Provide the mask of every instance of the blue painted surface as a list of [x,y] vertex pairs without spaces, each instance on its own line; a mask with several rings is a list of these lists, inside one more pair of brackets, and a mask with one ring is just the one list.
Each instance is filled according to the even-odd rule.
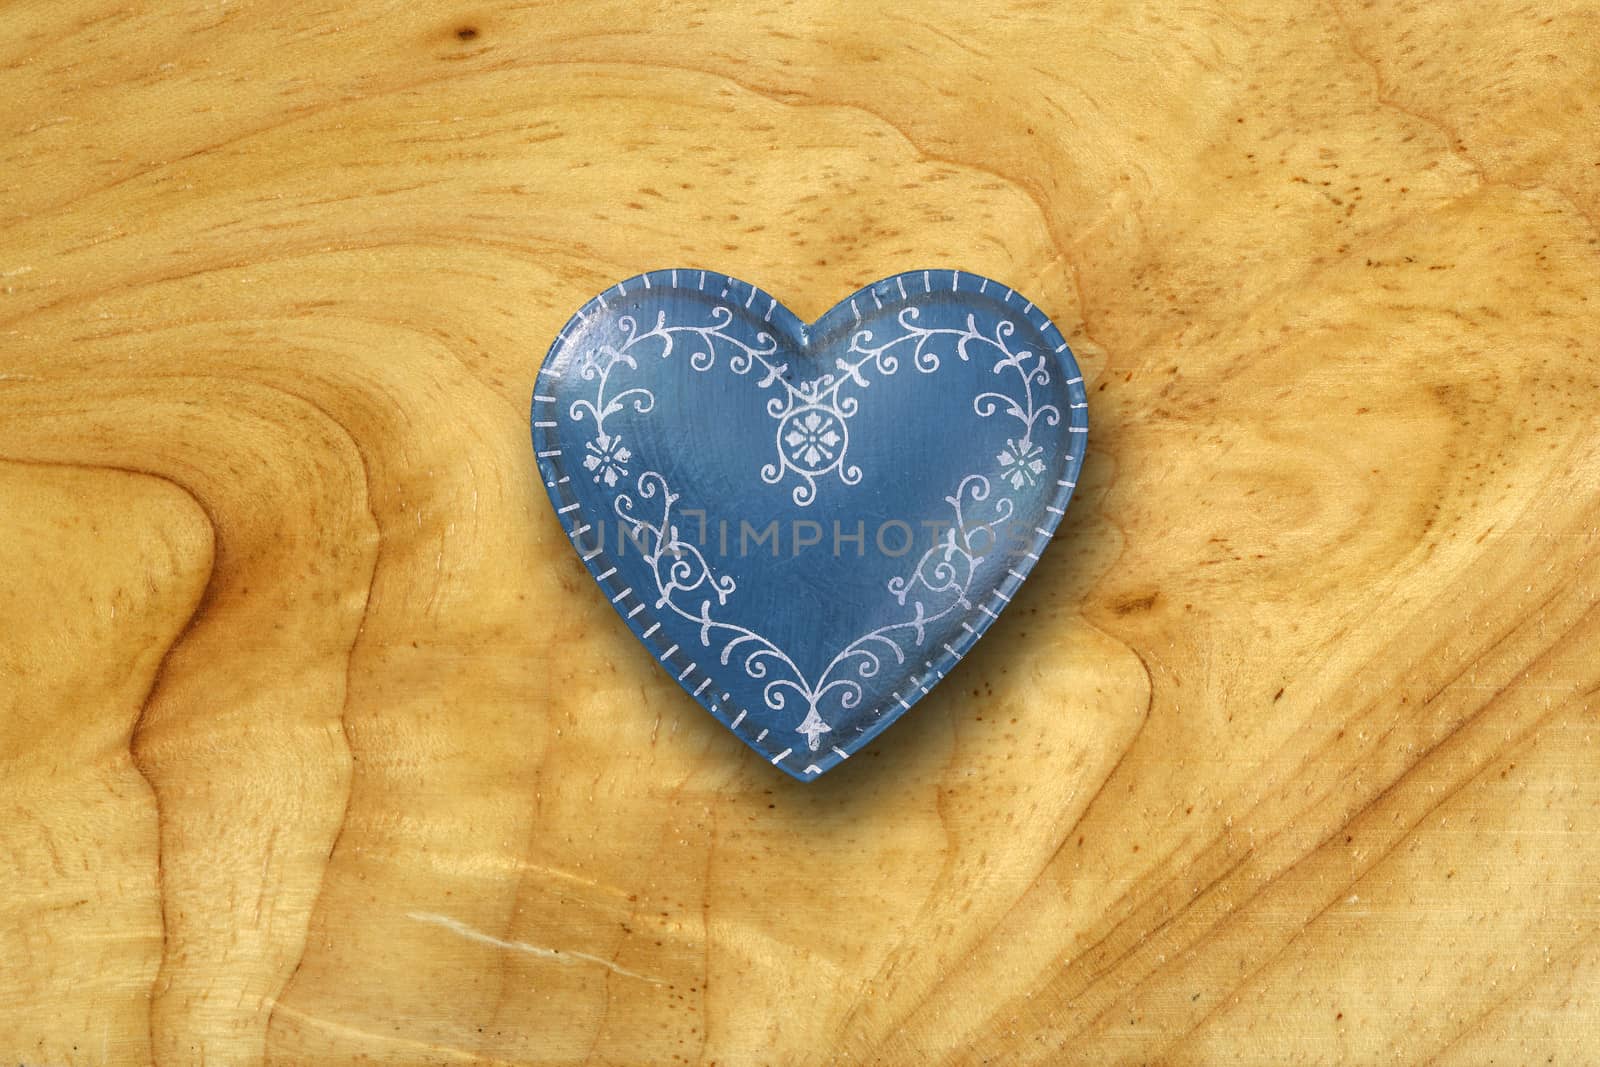
[[623,281],[586,304],[564,327],[542,364],[531,409],[538,468],[560,520],[601,590],[658,661],[700,704],[769,762],[801,780],[813,779],[856,752],[935,686],[1005,608],[1048,542],[1071,497],[1087,444],[1087,409],[1081,374],[1062,336],[1036,306],[1000,283],[957,270],[912,271],[872,284],[807,326],[764,291],[712,271],[660,270]]

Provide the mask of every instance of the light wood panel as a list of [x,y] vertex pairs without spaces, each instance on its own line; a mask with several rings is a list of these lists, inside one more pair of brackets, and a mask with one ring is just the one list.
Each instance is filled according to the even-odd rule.
[[[30,1063],[1028,1064],[1033,1063],[1590,1062],[1600,1057],[1600,723],[1600,352],[1599,10],[1585,3],[920,4],[205,4],[153,10],[75,0],[0,6],[0,843],[0,1061]],[[569,311],[617,277],[699,264],[762,283],[808,317],[859,285],[903,269],[951,264],[1005,280],[1041,302],[1068,335],[1091,381],[1091,459],[1061,534],[1014,606],[951,680],[861,758],[806,786],[764,767],[680,694],[594,592],[535,482],[525,411],[536,363]]]

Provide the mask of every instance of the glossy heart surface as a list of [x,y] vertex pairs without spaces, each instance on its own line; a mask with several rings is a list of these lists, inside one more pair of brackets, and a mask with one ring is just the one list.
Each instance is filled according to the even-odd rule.
[[559,334],[538,375],[532,407],[532,434],[539,470],[563,527],[604,595],[665,670],[700,704],[766,760],[802,781],[821,775],[868,743],[943,679],[1009,603],[1045,548],[1072,495],[1087,441],[1087,404],[1081,374],[1063,337],[1034,304],[1001,283],[958,270],[911,271],[867,286],[807,326],[765,291],[715,272],[683,269],[651,272],[619,283],[582,307]]

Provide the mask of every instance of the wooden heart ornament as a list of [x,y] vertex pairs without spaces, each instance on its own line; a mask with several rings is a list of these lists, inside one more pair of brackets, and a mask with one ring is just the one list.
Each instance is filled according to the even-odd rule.
[[714,272],[682,269],[651,272],[619,283],[582,307],[558,335],[538,376],[531,412],[537,463],[558,517],[602,592],[659,663],[712,715],[771,763],[803,781],[820,775],[864,746],[942,680],[1013,598],[1065,513],[1085,451],[1088,413],[1081,375],[1063,337],[1035,305],[998,282],[956,270],[912,271],[865,287],[807,326],[763,290]]

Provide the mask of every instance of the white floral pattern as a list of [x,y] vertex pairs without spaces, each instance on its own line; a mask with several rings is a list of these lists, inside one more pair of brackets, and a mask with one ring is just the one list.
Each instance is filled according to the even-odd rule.
[[[891,579],[887,589],[900,605],[910,608],[909,616],[861,635],[835,655],[815,679],[808,677],[785,650],[761,633],[717,617],[712,606],[723,607],[738,588],[732,576],[715,574],[697,545],[682,538],[673,510],[680,498],[660,472],[646,471],[639,476],[635,490],[618,494],[612,507],[636,545],[640,545],[656,585],[654,605],[698,626],[700,645],[714,651],[724,667],[736,658],[747,677],[763,682],[763,700],[770,711],[786,711],[793,699],[806,709],[796,731],[804,736],[810,751],[818,751],[822,735],[833,730],[825,713],[858,709],[864,696],[863,682],[877,676],[889,656],[899,665],[926,640],[927,629],[955,612],[972,607],[967,594],[983,558],[973,543],[980,530],[989,545],[997,541],[996,527],[1010,519],[1015,506],[1008,496],[993,500],[989,516],[974,523],[965,512],[967,505],[989,503],[992,483],[982,475],[967,475],[946,502],[953,509],[952,523],[941,542],[925,552],[909,576]],[[652,504],[650,514],[643,514],[639,500]]]
[[782,425],[780,438],[790,462],[798,468],[816,474],[825,472],[842,456],[846,442],[843,424],[837,417],[824,409],[804,409],[790,415]]
[[592,473],[596,485],[602,482],[609,488],[614,488],[620,478],[625,478],[629,473],[626,465],[631,459],[631,451],[621,444],[620,437],[611,436],[602,431],[597,437],[586,443],[583,467]]
[[1016,490],[1035,485],[1045,470],[1042,448],[1034,444],[1025,436],[1019,440],[1008,439],[1005,448],[997,456],[1003,477]]
[[1016,392],[993,390],[977,394],[972,404],[980,418],[1004,413],[1023,427],[1009,463],[1027,465],[1026,477],[1041,473],[1014,452],[1017,444],[1030,445],[1036,424],[1058,425],[1062,415],[1054,405],[1036,403],[1034,390],[1050,384],[1049,354],[1011,346],[1017,328],[1011,320],[998,320],[991,334],[983,332],[969,313],[964,327],[923,327],[918,306],[905,307],[895,318],[901,331],[880,343],[869,328],[853,333],[846,357],[836,360],[834,371],[794,383],[788,363],[779,361],[779,343],[769,331],[759,331],[749,343],[730,330],[735,312],[727,305],[714,305],[704,325],[668,324],[665,311],[658,311],[651,329],[641,331],[636,317],[629,315],[617,319],[624,338],[620,346],[604,345],[581,356],[578,373],[586,380],[599,380],[598,396],[573,402],[570,416],[580,420],[586,412],[593,421],[596,441],[605,433],[605,419],[631,400],[637,412],[651,411],[656,397],[640,386],[607,394],[610,376],[619,369],[637,370],[637,354],[653,341],[657,358],[669,358],[681,343],[687,343],[689,366],[701,373],[717,367],[719,353],[726,353],[728,370],[741,377],[760,371],[756,388],[773,392],[764,408],[778,423],[776,461],[761,466],[760,477],[769,485],[797,479],[790,496],[796,506],[807,506],[817,499],[818,479],[833,473],[847,487],[861,483],[863,469],[848,462],[848,421],[859,411],[859,398],[849,391],[869,389],[872,375],[893,377],[906,359],[920,373],[931,374],[941,366],[940,350],[966,363],[980,350],[993,356],[992,372],[1013,382]]
[[[972,586],[986,553],[999,543],[998,527],[1012,520],[1018,506],[1008,493],[1033,489],[1048,473],[1045,451],[1034,438],[1035,427],[1060,425],[1062,412],[1035,394],[1051,385],[1052,355],[1013,345],[1017,325],[1003,316],[986,333],[969,313],[963,327],[924,327],[918,305],[905,306],[894,318],[898,330],[880,340],[871,329],[857,329],[831,372],[796,381],[773,333],[757,329],[748,341],[733,329],[736,316],[731,306],[715,302],[700,325],[669,323],[663,310],[645,331],[631,314],[615,319],[624,339],[582,352],[573,365],[579,378],[594,385],[593,395],[570,402],[568,418],[592,424],[581,463],[595,484],[614,491],[612,509],[648,565],[655,591],[649,605],[695,625],[700,646],[713,651],[722,667],[736,662],[746,678],[759,683],[763,703],[771,712],[793,712],[807,749],[816,753],[840,716],[860,708],[870,683],[887,665],[904,666],[924,647],[931,626],[981,610],[994,619],[999,602],[975,604]],[[715,572],[700,548],[681,535],[674,509],[681,499],[659,470],[645,469],[628,485],[636,455],[605,424],[627,406],[640,415],[653,411],[657,399],[649,389],[624,382],[647,352],[665,360],[682,348],[694,372],[707,373],[720,364],[769,394],[763,409],[776,422],[775,459],[758,470],[767,485],[793,481],[791,501],[802,508],[816,500],[819,480],[830,475],[847,487],[861,483],[863,471],[849,461],[849,423],[874,379],[894,376],[905,362],[924,375],[937,371],[943,359],[987,359],[997,387],[975,394],[971,408],[981,419],[1003,414],[1021,428],[995,455],[992,474],[968,473],[946,499],[954,522],[905,575],[889,579],[886,590],[905,614],[852,640],[812,677],[775,641],[723,615],[739,587],[732,576]]]

